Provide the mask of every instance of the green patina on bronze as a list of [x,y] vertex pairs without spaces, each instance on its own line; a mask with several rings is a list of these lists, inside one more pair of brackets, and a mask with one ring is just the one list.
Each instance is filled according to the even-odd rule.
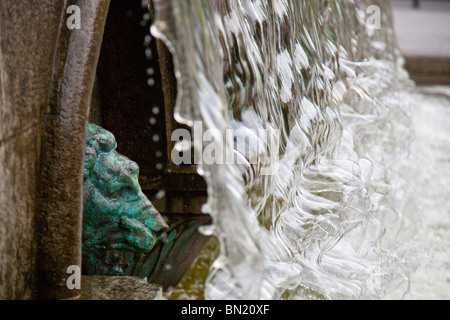
[[130,268],[144,255],[152,250],[155,244],[159,234],[168,229],[168,225],[142,191],[138,181],[139,168],[137,164],[116,151],[116,141],[112,133],[90,122],[87,129],[84,176],[83,227],[83,266],[86,274],[117,275],[126,275],[131,272]]

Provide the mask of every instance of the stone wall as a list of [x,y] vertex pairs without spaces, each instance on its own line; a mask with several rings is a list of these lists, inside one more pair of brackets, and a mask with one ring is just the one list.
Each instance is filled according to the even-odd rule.
[[[0,299],[54,298],[63,299],[78,296],[78,292],[68,290],[65,285],[66,269],[69,265],[81,264],[82,175],[85,131],[97,61],[109,0],[27,1],[1,0],[0,5],[0,218]],[[83,12],[81,30],[70,30],[66,27],[67,7],[74,4],[78,5]]]

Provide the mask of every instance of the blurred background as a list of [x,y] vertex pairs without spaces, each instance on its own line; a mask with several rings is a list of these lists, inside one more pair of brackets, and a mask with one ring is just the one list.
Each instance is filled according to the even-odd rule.
[[450,0],[391,0],[393,9],[394,19],[394,25],[397,36],[398,43],[401,51],[406,60],[406,69],[409,71],[411,78],[419,84],[450,84]]

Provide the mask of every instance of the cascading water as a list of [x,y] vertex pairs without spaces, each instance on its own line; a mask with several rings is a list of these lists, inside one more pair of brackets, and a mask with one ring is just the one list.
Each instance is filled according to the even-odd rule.
[[[232,163],[204,161],[197,166],[208,185],[208,200],[203,210],[213,216],[213,226],[207,230],[219,239],[220,255],[212,265],[205,287],[205,298],[222,299],[351,299],[400,298],[420,292],[411,287],[411,279],[424,279],[420,263],[428,253],[423,243],[431,237],[422,224],[431,224],[445,247],[439,251],[436,239],[430,240],[440,253],[440,264],[434,266],[445,276],[436,278],[444,288],[437,296],[449,297],[448,269],[439,267],[448,263],[449,217],[444,198],[432,199],[450,194],[442,176],[449,173],[449,164],[444,152],[445,132],[434,138],[443,143],[438,147],[416,137],[430,134],[417,123],[415,116],[423,112],[435,127],[436,117],[423,107],[431,98],[417,92],[402,67],[402,59],[396,46],[389,1],[261,0],[153,0],[157,17],[151,32],[166,43],[173,54],[178,84],[178,95],[174,115],[177,121],[190,125],[201,123],[201,129],[210,133],[210,141],[193,141],[196,152],[203,155],[212,149],[234,155]],[[430,109],[450,103],[443,98],[428,103]],[[431,209],[436,215],[424,217]],[[434,205],[441,205],[442,211],[435,210]],[[442,121],[442,130],[449,130]],[[234,139],[229,139],[229,129]]]

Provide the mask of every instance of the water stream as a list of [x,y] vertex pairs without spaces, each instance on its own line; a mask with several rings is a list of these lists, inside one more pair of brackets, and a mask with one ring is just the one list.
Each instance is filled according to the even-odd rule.
[[[313,1],[309,0],[155,0],[156,20],[150,31],[166,43],[173,54],[178,84],[178,96],[174,115],[177,121],[191,126],[200,123],[202,130],[210,133],[209,140],[194,141],[194,149],[205,158],[197,167],[208,185],[208,200],[202,209],[213,216],[213,226],[202,231],[214,235],[219,241],[219,255],[210,268],[203,295],[210,299],[345,299],[450,298],[450,223],[448,178],[450,173],[449,143],[450,100],[448,96],[418,90],[402,67],[403,60],[396,45],[389,0]],[[233,162],[208,161],[205,157],[211,149],[234,155]],[[197,298],[188,294],[184,298]]]

